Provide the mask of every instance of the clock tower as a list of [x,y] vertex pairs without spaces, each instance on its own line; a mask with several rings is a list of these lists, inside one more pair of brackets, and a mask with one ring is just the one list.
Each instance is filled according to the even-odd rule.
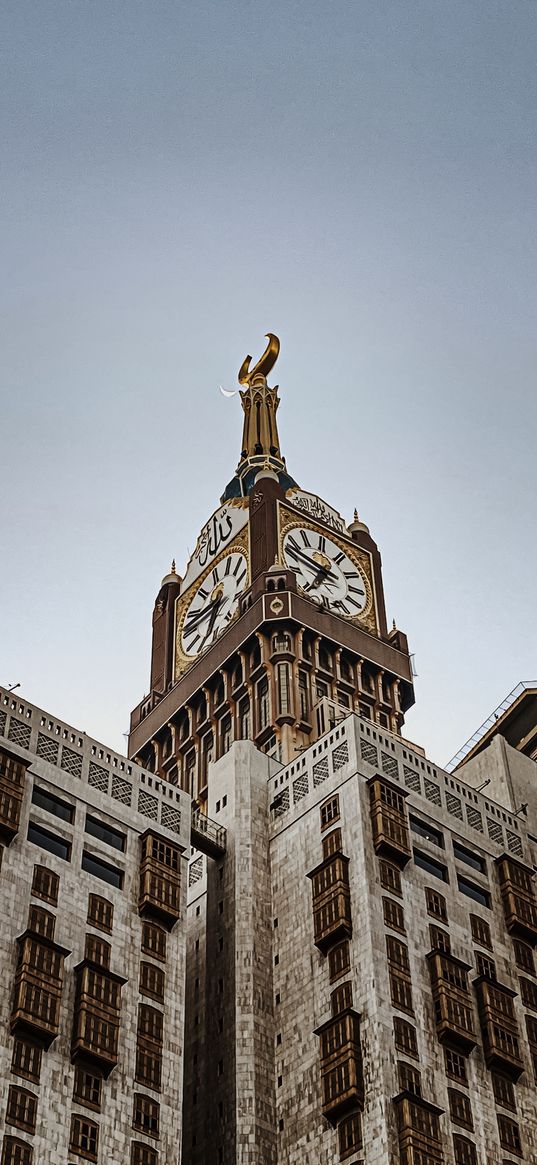
[[267,349],[253,368],[248,355],[238,374],[244,419],[240,460],[216,510],[204,525],[182,576],[173,568],[163,580],[154,608],[150,692],[132,712],[128,753],[144,767],[186,790],[202,805],[206,802],[209,764],[223,756],[235,740],[249,739],[261,750],[285,765],[352,710],[398,736],[414,696],[407,638],[401,630],[387,627],[380,552],[357,512],[349,526],[331,505],[302,487],[289,475],[281,450],[277,424],[278,386],[270,387],[267,379],[279,355],[279,339],[269,333]]

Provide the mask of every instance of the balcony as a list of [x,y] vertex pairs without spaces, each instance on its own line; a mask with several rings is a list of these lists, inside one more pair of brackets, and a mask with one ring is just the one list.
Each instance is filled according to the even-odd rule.
[[454,1046],[464,1054],[468,1054],[477,1044],[474,1022],[474,1014],[468,979],[469,965],[440,949],[435,949],[426,956],[429,964],[436,1023],[438,1037],[441,1043]]
[[360,1041],[360,1014],[349,1008],[325,1023],[314,1032],[320,1037],[322,1107],[323,1116],[334,1126],[342,1116],[354,1109],[364,1110],[364,1087]]
[[44,937],[27,931],[18,938],[19,954],[15,979],[15,991],[10,1026],[12,1033],[28,1034],[47,1049],[58,1034],[61,999],[63,983],[64,959],[71,952]]
[[323,862],[307,875],[312,881],[312,901],[314,920],[314,943],[324,954],[334,943],[351,936],[352,930],[348,866],[349,858],[341,853],[337,852],[327,858]]
[[401,1165],[444,1165],[444,1159],[439,1119],[444,1110],[407,1091],[403,1091],[393,1100],[396,1110],[398,1127]]
[[118,1062],[118,1051],[121,999],[121,989],[127,980],[86,959],[74,969],[76,984],[75,1003],[71,1049],[71,1058],[74,1063],[81,1059],[97,1065],[107,1077]]
[[375,776],[369,780],[371,813],[374,847],[377,854],[389,858],[401,867],[405,867],[411,856],[410,837],[405,802],[408,793],[383,777]]
[[4,844],[9,845],[19,830],[22,801],[23,799],[26,771],[30,762],[23,760],[3,747],[0,750],[0,839]]
[[516,1081],[524,1070],[524,1062],[521,1054],[518,1028],[513,1003],[516,993],[500,983],[485,976],[481,976],[474,981],[477,998],[485,1061],[490,1069],[498,1070]]
[[154,917],[170,930],[180,916],[180,898],[181,894],[180,875],[181,848],[161,837],[152,830],[148,830],[141,838],[142,848],[142,856],[140,870],[139,915]]
[[226,828],[219,825],[193,806],[191,821],[191,846],[213,859],[217,860],[224,856],[226,848]]
[[513,936],[521,938],[533,946],[537,945],[537,900],[535,896],[533,870],[509,855],[503,854],[497,859],[498,873],[507,929]]

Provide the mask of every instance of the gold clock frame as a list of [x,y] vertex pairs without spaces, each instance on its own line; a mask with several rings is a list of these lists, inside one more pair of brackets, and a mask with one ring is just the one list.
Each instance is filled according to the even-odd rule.
[[[321,533],[341,549],[361,573],[366,587],[366,604],[358,616],[345,616],[329,609],[330,613],[347,623],[359,626],[374,634],[378,634],[378,628],[376,614],[375,592],[371,558],[368,552],[357,546],[354,542],[346,539],[334,529],[322,526],[280,504],[278,508],[278,541],[280,562],[285,563],[284,546],[285,536],[293,529],[308,529],[317,534]],[[299,593],[307,595],[299,586]]]
[[[186,613],[195,592],[202,586],[204,581],[219,564],[232,553],[242,553],[246,560],[247,566],[247,581],[242,591],[246,590],[250,583],[249,522],[228,546],[212,559],[208,565],[184,593],[180,595],[176,601],[174,639],[174,677],[175,681],[207,651],[214,644],[209,644],[204,650],[196,655],[187,655],[183,650],[181,644],[182,634]],[[231,626],[239,614],[239,605],[226,629]]]

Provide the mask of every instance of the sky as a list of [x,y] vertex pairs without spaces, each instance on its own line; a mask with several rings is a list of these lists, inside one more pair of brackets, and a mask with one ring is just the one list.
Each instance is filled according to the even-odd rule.
[[406,632],[416,659],[416,700],[404,732],[443,765],[519,681],[536,679],[536,397],[537,3],[532,0],[273,0],[270,6],[246,0],[46,0],[4,0],[0,16],[2,150],[1,403],[0,682],[122,752],[131,710],[148,690],[152,604],[173,556],[180,571],[238,462],[242,424],[239,399],[224,400],[217,385],[234,388],[244,355],[260,356],[268,330],[281,337],[279,436],[290,474],[351,518],[356,505],[382,551],[388,617]]

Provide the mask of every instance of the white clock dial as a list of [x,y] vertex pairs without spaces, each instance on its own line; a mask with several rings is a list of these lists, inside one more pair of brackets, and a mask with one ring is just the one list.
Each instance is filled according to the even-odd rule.
[[240,593],[244,590],[248,574],[246,557],[241,552],[232,552],[221,558],[197,588],[185,614],[181,634],[181,647],[186,656],[196,656],[211,644],[223,632],[235,613]]
[[287,564],[296,572],[299,585],[309,598],[345,617],[355,617],[363,611],[368,601],[366,583],[359,569],[339,545],[319,532],[307,527],[296,527],[287,532],[284,539],[284,553]]

